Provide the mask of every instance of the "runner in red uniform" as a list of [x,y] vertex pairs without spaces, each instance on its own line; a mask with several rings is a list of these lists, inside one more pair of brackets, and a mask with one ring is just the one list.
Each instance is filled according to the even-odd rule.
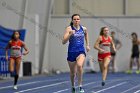
[[100,68],[102,75],[102,86],[106,85],[105,84],[105,82],[107,75],[108,67],[110,60],[111,56],[110,49],[111,45],[113,49],[115,52],[116,50],[112,39],[109,35],[109,31],[108,27],[102,27],[100,33],[100,35],[96,41],[94,45],[94,48],[98,50],[98,59]]
[[[26,47],[24,42],[20,40],[20,32],[18,31],[14,31],[14,32],[11,39],[8,44],[6,48],[6,59],[8,62],[8,49],[10,49],[10,53],[9,68],[12,75],[14,72],[15,71],[17,72],[14,74],[14,89],[17,89],[17,83],[19,75],[19,72],[21,60],[21,56],[24,55],[28,54],[29,52],[27,48],[28,47]],[[22,55],[21,50],[22,46],[25,50],[25,51]],[[15,70],[14,69],[15,67]]]

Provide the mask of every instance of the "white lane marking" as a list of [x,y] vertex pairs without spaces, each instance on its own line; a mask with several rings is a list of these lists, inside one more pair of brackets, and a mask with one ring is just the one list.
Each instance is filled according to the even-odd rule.
[[140,83],[139,85],[133,87],[129,89],[122,92],[120,93],[125,93],[134,89],[138,87],[140,87]]
[[[60,90],[56,92],[52,92],[54,93],[58,93],[69,90],[70,89],[63,89],[65,90]],[[93,82],[89,83],[82,85],[85,86],[96,83],[97,82]],[[76,88],[78,87],[77,85]]]
[[133,92],[135,93],[139,93],[140,91],[140,90],[135,91],[137,92]]
[[[37,83],[45,82],[49,82],[59,80],[61,79],[54,79],[52,80],[47,80],[37,81],[31,82],[20,84],[17,85],[19,86],[24,86]],[[0,91],[2,89],[5,89],[13,87],[14,86],[3,86],[5,87],[0,87]]]
[[37,87],[24,90],[23,90],[16,92],[13,93],[21,93],[29,91],[31,91],[43,88],[54,86],[58,85],[69,82],[70,81],[63,81],[65,82],[61,82],[48,85]]
[[124,82],[117,84],[107,88],[105,88],[101,90],[94,92],[94,91],[91,93],[99,93],[103,91],[111,89],[122,85],[127,83],[128,82]]
[[[64,90],[60,90],[52,93],[59,93],[70,90],[68,89],[62,89]],[[99,82],[102,82],[100,81],[95,81],[97,82],[93,82],[82,85],[85,86]],[[110,82],[109,83],[121,80],[124,80],[122,79],[118,79],[114,80],[106,80],[108,81],[112,81]],[[76,89],[78,87],[77,85]]]

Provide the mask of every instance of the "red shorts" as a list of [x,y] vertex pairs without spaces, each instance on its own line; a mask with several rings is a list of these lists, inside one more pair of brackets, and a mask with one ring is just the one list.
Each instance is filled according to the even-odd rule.
[[10,57],[10,59],[14,59],[15,60],[21,58],[21,56],[17,57]]
[[103,59],[107,57],[111,58],[111,53],[109,52],[110,53],[106,53],[100,54],[98,52],[98,61],[102,61],[105,60]]

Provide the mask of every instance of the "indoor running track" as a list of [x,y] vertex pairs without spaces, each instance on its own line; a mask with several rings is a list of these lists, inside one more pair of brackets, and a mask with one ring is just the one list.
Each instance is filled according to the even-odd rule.
[[[1,80],[0,83],[0,93],[72,93],[69,91],[71,91],[69,75],[68,73],[64,73],[62,74],[49,76],[43,75],[28,77],[20,78],[19,82],[18,83],[18,90],[13,90],[13,85],[12,87],[13,82],[10,78],[10,80]],[[140,93],[140,75],[135,74],[131,74],[119,73],[114,73],[116,74],[109,73],[108,76],[106,83],[106,84],[103,88],[101,85],[101,73],[85,73],[84,75],[83,86],[85,90],[85,93]]]

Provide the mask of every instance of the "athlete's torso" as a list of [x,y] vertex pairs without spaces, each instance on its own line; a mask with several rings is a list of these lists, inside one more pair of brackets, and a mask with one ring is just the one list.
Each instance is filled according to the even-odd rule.
[[105,52],[105,53],[109,53],[110,51],[111,41],[110,37],[106,37],[108,38],[106,40],[104,36],[101,36],[102,40],[99,45],[100,48],[106,51]]
[[18,41],[11,40],[10,45],[10,56],[13,57],[20,57],[21,55],[21,47],[23,46],[23,42],[20,40],[16,40]]
[[132,48],[132,53],[135,53],[133,54],[138,53],[139,53],[139,47],[137,39],[136,41],[132,41],[132,45],[133,43]]
[[74,52],[85,51],[84,46],[84,38],[85,34],[83,29],[81,25],[79,30],[77,30],[72,26],[71,25],[72,30],[75,30],[75,33],[70,37],[69,42],[68,52]]

